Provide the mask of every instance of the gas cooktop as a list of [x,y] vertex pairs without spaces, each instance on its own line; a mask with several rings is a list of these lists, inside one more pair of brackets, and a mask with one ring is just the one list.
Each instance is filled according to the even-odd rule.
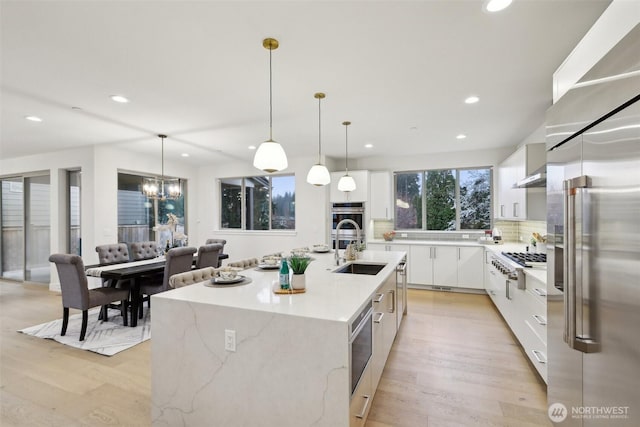
[[542,253],[518,252],[502,252],[502,256],[503,255],[512,261],[524,267],[531,267],[530,263],[546,263],[546,254]]

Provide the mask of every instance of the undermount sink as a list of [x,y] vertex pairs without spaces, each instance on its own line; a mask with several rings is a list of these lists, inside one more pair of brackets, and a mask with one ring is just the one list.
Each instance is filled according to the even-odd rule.
[[347,264],[334,270],[335,273],[360,274],[371,275],[375,275],[381,271],[387,264],[385,263],[359,263],[355,262],[353,263]]

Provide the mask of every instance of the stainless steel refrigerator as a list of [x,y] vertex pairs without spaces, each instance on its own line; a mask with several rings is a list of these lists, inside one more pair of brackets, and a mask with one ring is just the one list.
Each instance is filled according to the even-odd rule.
[[549,418],[560,426],[640,426],[640,25],[638,25],[580,80],[579,84],[549,109],[547,116],[547,159],[548,303],[548,390]]

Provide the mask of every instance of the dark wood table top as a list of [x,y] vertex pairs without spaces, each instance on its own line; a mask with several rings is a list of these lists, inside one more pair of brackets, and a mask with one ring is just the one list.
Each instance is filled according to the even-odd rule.
[[[103,271],[99,274],[101,278],[123,280],[136,278],[146,274],[160,273],[160,272],[164,271],[165,261],[164,260],[153,263],[150,263],[142,265],[131,266],[127,266],[128,262],[121,263],[122,267]],[[228,254],[220,254],[218,259],[228,259]],[[103,265],[95,265],[85,266],[85,269],[101,267]],[[194,265],[197,259],[194,256]],[[115,264],[108,264],[111,266]]]

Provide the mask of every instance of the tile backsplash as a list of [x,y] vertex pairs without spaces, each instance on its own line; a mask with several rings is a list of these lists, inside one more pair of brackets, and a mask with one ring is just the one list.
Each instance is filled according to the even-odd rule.
[[[544,236],[546,233],[546,221],[495,221],[494,228],[499,228],[502,232],[504,242],[518,242],[529,243],[534,231]],[[478,231],[452,232],[441,232],[405,231],[397,233],[395,239],[400,240],[462,240],[462,234],[469,235],[469,240],[475,240],[484,235],[484,230]],[[394,230],[394,220],[373,220],[373,239],[382,239],[383,233]],[[400,236],[401,233],[406,233],[407,237]]]

